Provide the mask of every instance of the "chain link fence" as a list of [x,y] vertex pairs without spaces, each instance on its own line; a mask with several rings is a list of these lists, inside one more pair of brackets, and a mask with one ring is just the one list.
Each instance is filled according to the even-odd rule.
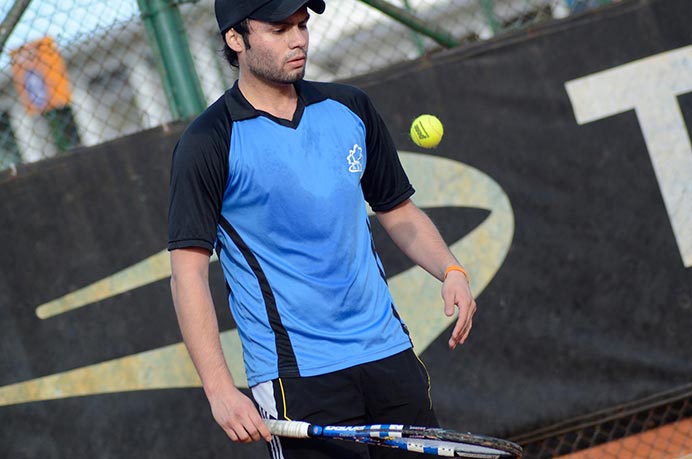
[[[25,1],[5,0],[0,6],[0,154],[0,171],[68,152],[75,147],[95,145],[185,117],[175,105],[160,52],[147,22],[164,6],[179,15],[204,106],[214,101],[236,78],[235,71],[226,64],[214,17],[213,0],[186,1],[182,0],[43,0]],[[311,55],[306,78],[328,81],[347,78],[413,59],[443,47],[463,46],[540,22],[561,18],[617,0],[394,0],[384,1],[330,0],[324,14],[311,20]],[[689,393],[631,414],[623,413],[548,433],[515,439],[525,445],[527,458],[545,458],[569,455],[573,459],[649,457],[676,457],[692,447],[692,400]],[[412,19],[419,27],[404,25]]]
[[513,439],[524,447],[525,459],[547,459],[558,457],[565,459],[687,459],[692,457],[692,386],[687,386],[675,391],[657,395],[630,405],[625,405],[569,421],[518,437]]
[[[166,8],[179,17],[197,78],[202,106],[212,102],[234,81],[235,75],[222,56],[222,43],[216,27],[212,0],[5,0],[0,7],[0,47],[0,170],[64,153],[77,146],[91,146],[185,117],[170,99],[176,88],[171,88],[165,77],[173,73],[162,64],[161,56],[146,21]],[[418,57],[445,46],[462,46],[466,43],[486,39],[526,25],[558,18],[609,3],[614,0],[395,0],[383,1],[331,0],[324,14],[311,22],[311,57],[307,78],[327,81],[350,77]],[[433,29],[437,35],[418,32],[381,11],[383,6]]]

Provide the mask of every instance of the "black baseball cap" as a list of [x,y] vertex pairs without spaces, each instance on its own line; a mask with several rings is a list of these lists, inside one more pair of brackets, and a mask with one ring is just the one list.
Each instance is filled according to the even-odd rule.
[[276,22],[287,18],[304,6],[307,5],[310,9],[319,14],[323,13],[326,6],[324,0],[215,0],[215,11],[216,17],[220,31],[224,32],[248,18],[266,22]]

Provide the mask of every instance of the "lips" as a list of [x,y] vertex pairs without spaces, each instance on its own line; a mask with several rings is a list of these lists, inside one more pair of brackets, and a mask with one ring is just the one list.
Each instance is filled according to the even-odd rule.
[[301,55],[299,56],[293,57],[288,60],[287,63],[288,64],[296,66],[302,66],[305,64],[307,56],[305,55]]
[[295,67],[300,67],[304,66],[306,58],[298,58],[297,59],[293,59],[288,61],[288,64]]

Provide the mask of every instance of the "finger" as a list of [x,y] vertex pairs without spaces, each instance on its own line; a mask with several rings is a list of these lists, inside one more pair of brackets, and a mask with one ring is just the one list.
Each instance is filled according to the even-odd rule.
[[468,325],[466,328],[460,340],[459,339],[459,344],[464,344],[470,334],[470,332],[472,328],[472,320],[470,320],[468,321]]
[[464,331],[463,329],[462,335],[459,341],[460,345],[464,343],[470,334],[472,328],[473,322],[473,317],[477,309],[476,304],[474,300],[472,300],[471,304],[468,310],[466,321]]
[[223,429],[226,434],[231,440],[232,442],[236,443],[240,442],[238,435],[237,436],[235,432],[232,428],[228,427],[224,427]]
[[470,317],[473,317],[477,310],[477,305],[474,299],[471,300]]
[[450,338],[449,342],[448,343],[450,350],[454,350],[461,341],[461,340],[464,335],[463,331],[462,330],[458,331],[455,330]]
[[271,433],[266,423],[260,418],[258,423],[255,424],[262,439],[263,438],[265,441],[270,442],[272,438],[272,437]]
[[265,437],[261,430],[263,428],[267,430],[266,424],[262,421],[258,414],[249,414],[243,423],[243,428],[248,435],[247,442],[251,442],[258,441]]
[[450,349],[454,349],[456,347],[464,333],[466,326],[466,322],[464,318],[460,316],[453,330],[448,344],[449,344]]
[[469,306],[460,307],[459,316],[448,344],[449,344],[450,349],[454,349],[459,343],[463,344],[469,334],[472,322],[472,317],[475,311],[475,301]]
[[238,437],[240,443],[249,443],[257,441],[261,438],[255,427],[251,425],[249,426],[241,426],[238,430]]
[[263,438],[258,429],[255,425],[251,425],[251,426],[246,427],[246,431],[249,435],[248,442],[253,442],[258,441]]
[[[229,422],[224,428],[227,434],[232,441],[238,443],[248,443],[253,441],[252,426],[249,422],[249,419],[245,421],[245,422],[239,419],[233,422]],[[249,424],[251,428],[246,428],[244,424]],[[260,435],[255,434],[258,440]]]
[[271,434],[267,425],[257,412],[253,415],[250,415],[248,420],[252,433],[251,435],[253,440],[256,441],[263,439],[268,442],[272,441],[271,440]]
[[444,312],[447,317],[449,317],[453,316],[455,312],[456,307],[455,309],[456,303],[455,305],[454,297],[450,295],[449,295],[444,296],[443,294],[444,308]]

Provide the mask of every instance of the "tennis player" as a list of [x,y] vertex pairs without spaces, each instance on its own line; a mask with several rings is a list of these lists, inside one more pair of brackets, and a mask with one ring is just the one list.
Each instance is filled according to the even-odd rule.
[[[215,419],[233,442],[269,441],[273,458],[405,457],[408,453],[382,448],[370,451],[363,445],[315,440],[272,439],[263,418],[300,420],[324,425],[390,423],[436,426],[427,372],[412,350],[412,343],[389,292],[383,268],[374,247],[365,202],[398,246],[415,262],[441,281],[445,315],[452,316],[458,307],[458,317],[449,340],[451,350],[467,339],[476,307],[465,272],[445,244],[433,223],[411,200],[414,190],[401,166],[393,140],[370,100],[362,91],[346,85],[305,81],[310,13],[323,13],[326,4],[321,0],[216,0],[215,12],[230,64],[239,67],[238,81],[188,127],[174,150],[171,173],[168,248],[171,252],[172,294],[182,335],[200,377]],[[240,335],[247,377],[255,403],[237,388],[225,362],[208,280],[209,257],[216,250],[228,285],[230,307]]]

